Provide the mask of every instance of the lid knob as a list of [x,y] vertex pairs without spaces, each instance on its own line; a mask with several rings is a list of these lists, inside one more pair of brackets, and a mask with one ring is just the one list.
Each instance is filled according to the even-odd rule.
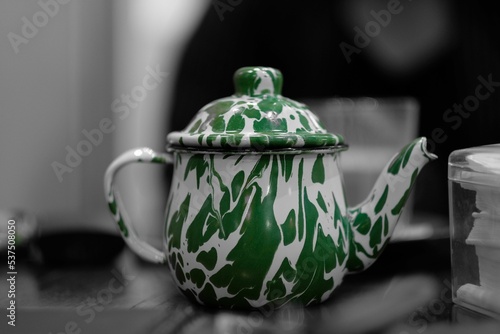
[[283,78],[281,72],[276,69],[268,67],[243,67],[236,71],[234,75],[234,80],[236,95],[239,96],[245,95],[255,97],[266,95],[280,95],[283,82]]

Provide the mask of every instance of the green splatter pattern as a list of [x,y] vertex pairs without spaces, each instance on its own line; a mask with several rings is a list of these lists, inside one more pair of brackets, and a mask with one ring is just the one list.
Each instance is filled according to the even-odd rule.
[[[346,270],[349,228],[345,219],[347,213],[337,162],[338,153],[322,154],[320,160],[323,167],[318,167],[317,153],[306,154],[258,155],[236,155],[175,153],[181,156],[174,174],[170,208],[167,214],[166,247],[174,277],[182,291],[204,304],[216,307],[243,309],[273,303],[279,306],[286,302],[295,301],[305,305],[322,301],[339,285]],[[318,169],[322,183],[318,182]],[[323,183],[328,183],[328,188],[323,187]]]
[[342,145],[344,141],[342,136],[328,133],[316,116],[303,104],[285,97],[281,96],[282,76],[278,70],[264,67],[251,67],[238,70],[235,74],[235,94],[209,103],[200,110],[183,132],[171,132],[167,138],[168,146],[180,148],[187,147],[204,147],[205,149],[258,150],[293,148],[316,148]]
[[[426,163],[436,157],[426,152],[424,138],[420,138],[401,151],[386,167],[365,202],[356,207],[347,209],[338,164],[339,151],[294,151],[278,154],[241,154],[174,152],[173,159],[163,155],[141,155],[134,158],[128,152],[127,161],[134,159],[139,162],[160,163],[174,162],[175,168],[166,213],[165,244],[166,255],[155,253],[146,258],[163,263],[167,259],[177,285],[189,298],[214,307],[247,309],[272,304],[277,307],[289,302],[296,302],[307,305],[325,300],[340,283],[346,272],[363,270],[372,264],[388,242],[418,174]],[[109,207],[128,245],[142,256],[144,248],[137,244],[137,234],[121,212],[121,204],[113,189],[110,174],[106,176],[106,192]]]
[[418,138],[406,146],[387,164],[367,200],[358,206],[349,210],[350,219],[353,223],[352,228],[353,237],[350,241],[351,247],[349,254],[348,267],[350,271],[361,271],[373,264],[387,244],[405,205],[418,175],[424,165],[437,157],[426,151],[426,138]]

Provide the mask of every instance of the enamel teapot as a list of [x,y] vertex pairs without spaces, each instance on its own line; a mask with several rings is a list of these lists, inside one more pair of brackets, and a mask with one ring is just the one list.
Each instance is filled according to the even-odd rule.
[[[278,70],[266,67],[244,67],[234,74],[235,94],[212,102],[201,109],[184,131],[169,133],[166,152],[159,153],[147,148],[131,149],[115,159],[105,173],[105,194],[111,211],[124,239],[130,248],[144,259],[169,266],[177,286],[190,299],[207,306],[237,309],[250,309],[271,305],[275,308],[290,302],[306,305],[325,301],[341,283],[345,274],[364,270],[375,261],[389,240],[418,174],[426,163],[437,157],[426,150],[426,139],[422,137],[405,146],[386,166],[364,202],[354,207],[347,207],[339,161],[340,153],[348,149],[341,135],[328,133],[317,118],[305,105],[282,96],[282,75]],[[127,216],[113,183],[116,172],[129,163],[173,164],[174,170],[165,216],[164,245],[162,250],[156,249],[139,238]]]

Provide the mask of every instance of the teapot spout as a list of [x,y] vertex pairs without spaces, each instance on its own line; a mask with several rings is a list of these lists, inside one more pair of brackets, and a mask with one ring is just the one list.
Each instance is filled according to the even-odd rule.
[[350,225],[352,234],[350,240],[349,255],[347,265],[348,270],[354,272],[366,269],[377,259],[381,252],[388,243],[413,187],[417,177],[424,165],[438,157],[428,152],[426,147],[427,141],[425,137],[421,137],[406,146],[397,154],[391,160],[384,169],[375,184],[367,199],[357,206],[348,209]]

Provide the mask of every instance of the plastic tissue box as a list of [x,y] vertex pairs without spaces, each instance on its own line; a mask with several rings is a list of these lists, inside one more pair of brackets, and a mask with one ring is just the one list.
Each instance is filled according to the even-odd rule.
[[500,318],[500,145],[491,145],[454,151],[450,156],[448,166],[452,267],[452,279],[453,301],[457,304],[496,318]]

